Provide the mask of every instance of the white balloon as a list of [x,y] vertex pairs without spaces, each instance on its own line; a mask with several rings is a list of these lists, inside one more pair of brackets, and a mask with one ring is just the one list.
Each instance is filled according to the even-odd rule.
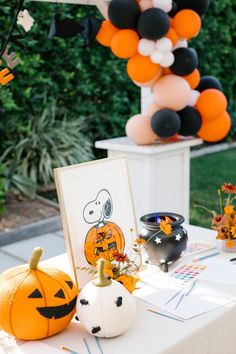
[[138,50],[139,54],[143,55],[144,56],[150,56],[155,49],[155,41],[150,40],[143,38],[139,41]]
[[168,38],[164,37],[156,41],[155,48],[160,51],[164,53],[166,53],[172,50],[172,41]]
[[172,0],[153,0],[153,6],[157,8],[159,8],[168,13],[170,10],[171,12],[172,6]]
[[160,64],[160,63],[162,60],[164,56],[165,55],[161,52],[157,50],[153,51],[153,52],[150,57],[151,61],[156,64]]
[[166,53],[160,62],[160,64],[161,66],[167,68],[165,67],[169,67],[174,63],[175,59],[175,58],[172,52],[168,52],[170,53]]
[[190,97],[189,96],[188,106],[192,106],[191,107],[195,106],[198,99],[200,95],[200,92],[196,90],[191,90]]
[[174,45],[173,50],[177,49],[178,48],[187,48],[188,46],[188,41],[185,39],[179,39],[175,46]]

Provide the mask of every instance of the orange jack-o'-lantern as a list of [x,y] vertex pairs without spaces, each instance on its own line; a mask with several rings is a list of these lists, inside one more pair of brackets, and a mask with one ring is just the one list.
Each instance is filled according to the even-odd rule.
[[90,229],[86,237],[84,248],[85,256],[88,263],[95,266],[98,259],[103,258],[107,260],[113,260],[113,252],[115,251],[124,252],[125,240],[122,231],[119,226],[112,222],[104,223],[104,226],[100,227],[96,226]]
[[45,338],[61,331],[68,325],[74,315],[78,289],[69,276],[60,270],[47,265],[38,266],[43,250],[40,248],[36,248],[31,257],[28,265],[19,266],[5,271],[0,277],[0,327],[11,335],[24,340],[32,340]]

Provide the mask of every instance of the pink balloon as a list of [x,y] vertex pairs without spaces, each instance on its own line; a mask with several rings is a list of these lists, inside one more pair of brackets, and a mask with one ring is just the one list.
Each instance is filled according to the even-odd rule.
[[151,0],[141,0],[139,3],[140,8],[142,12],[143,12],[148,9],[153,7],[153,1]]
[[151,127],[151,117],[142,115],[141,114],[137,114],[132,117],[127,121],[126,128],[126,133],[129,138],[135,143],[139,145],[147,145],[152,144],[157,137],[155,133],[153,131]]
[[151,103],[149,106],[147,114],[152,117],[154,114],[155,113],[161,109],[156,103]]
[[179,76],[175,75],[166,75],[159,80],[156,84],[153,89],[154,97],[157,104],[162,108],[168,108],[172,109],[176,111],[183,109],[188,103],[191,93],[191,89],[187,81],[183,78]]

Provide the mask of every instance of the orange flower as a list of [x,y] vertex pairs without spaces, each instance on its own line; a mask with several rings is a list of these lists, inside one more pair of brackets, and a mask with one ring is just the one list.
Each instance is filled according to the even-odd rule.
[[160,228],[166,235],[170,235],[172,231],[172,228],[170,224],[164,220],[162,222],[161,220],[160,227]]
[[146,243],[146,240],[139,238],[137,238],[134,242],[135,244],[142,245]]
[[217,239],[225,240],[226,237],[225,236],[222,232],[218,232],[218,234],[216,238]]
[[129,259],[127,255],[123,253],[117,252],[119,251],[114,251],[112,255],[113,255],[114,259],[118,262],[122,262],[123,263],[129,261]]
[[232,227],[231,227],[230,231],[233,238],[235,239],[236,237],[236,227],[234,226]]
[[234,207],[231,205],[226,205],[224,208],[224,212],[229,215],[233,213],[234,211]]
[[136,288],[136,284],[140,279],[136,277],[129,275],[125,275],[127,274],[119,276],[116,280],[126,287],[126,288],[131,294]]
[[227,240],[226,245],[226,247],[231,248],[235,245],[235,242],[232,240]]
[[223,217],[222,215],[215,215],[212,220],[212,225],[220,226],[219,225],[221,224]]
[[113,279],[114,277],[112,269],[113,269],[113,268],[111,264],[107,262],[105,266],[105,267],[104,271],[107,276],[112,278]]
[[234,185],[230,183],[225,183],[221,188],[222,191],[226,193],[232,194],[236,194],[236,185]]

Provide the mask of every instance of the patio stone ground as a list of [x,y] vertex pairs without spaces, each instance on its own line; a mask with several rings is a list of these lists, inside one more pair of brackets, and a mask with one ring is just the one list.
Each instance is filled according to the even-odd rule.
[[38,246],[42,247],[44,249],[44,253],[43,260],[50,258],[66,252],[66,248],[64,238],[63,230],[59,230],[52,233],[48,233],[40,236],[35,237],[25,240],[17,242],[1,247],[0,248],[0,273],[9,268],[18,265],[23,264],[27,262],[30,256],[33,249]]

